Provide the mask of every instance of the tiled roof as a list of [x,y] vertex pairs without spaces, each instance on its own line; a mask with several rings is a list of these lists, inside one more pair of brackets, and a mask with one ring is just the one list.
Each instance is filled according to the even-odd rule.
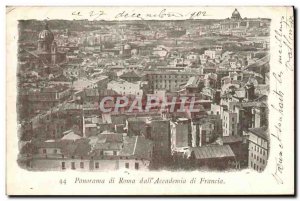
[[94,148],[94,149],[98,150],[96,149],[101,150],[121,150],[122,148],[122,143],[117,143],[113,142],[111,143],[97,143]]
[[151,154],[153,145],[152,141],[147,139],[143,137],[137,136],[137,139],[134,151],[134,156],[138,158],[146,159],[150,159],[151,158]]
[[71,140],[75,141],[76,140],[81,139],[81,136],[77,135],[72,131],[62,137],[61,140]]
[[213,145],[211,146],[205,146],[192,148],[192,153],[193,151],[196,158],[197,159],[205,159],[220,158],[231,157],[235,157],[235,156],[232,150],[229,145]]
[[120,156],[130,156],[141,159],[151,159],[151,154],[153,146],[153,145],[152,141],[140,136],[136,136],[134,137],[126,138],[123,149],[120,152]]
[[249,128],[248,130],[252,133],[259,137],[264,138],[262,139],[268,140],[269,138],[268,134],[269,135],[267,127],[261,127],[259,128]]

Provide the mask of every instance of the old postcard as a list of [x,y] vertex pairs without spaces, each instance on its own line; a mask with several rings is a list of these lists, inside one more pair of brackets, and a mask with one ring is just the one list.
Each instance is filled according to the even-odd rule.
[[290,195],[294,194],[294,166],[295,162],[294,129],[294,7],[206,7],[38,7],[19,7],[9,6],[6,10],[7,61],[6,72],[7,103],[6,164],[6,194],[11,195]]

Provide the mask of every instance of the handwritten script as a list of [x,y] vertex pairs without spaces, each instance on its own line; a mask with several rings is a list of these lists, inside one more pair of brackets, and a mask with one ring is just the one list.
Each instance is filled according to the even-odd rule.
[[280,22],[277,27],[275,31],[275,39],[278,52],[276,52],[277,57],[277,61],[280,67],[281,68],[274,68],[274,71],[272,75],[275,80],[275,89],[271,90],[274,96],[274,101],[271,105],[271,110],[274,110],[276,114],[276,122],[272,125],[275,129],[275,133],[271,133],[271,138],[275,139],[279,148],[274,159],[276,164],[275,171],[271,174],[280,185],[284,183],[283,177],[284,165],[284,160],[283,155],[284,149],[283,141],[282,141],[284,133],[282,129],[283,122],[284,116],[284,110],[286,106],[284,104],[285,93],[286,81],[286,74],[294,70],[294,55],[293,48],[294,26],[294,20],[293,16],[281,16]]
[[[151,13],[139,12],[138,10],[134,9],[132,10],[124,10],[120,12],[119,12],[114,16],[112,20],[157,20],[178,19],[200,19],[203,17],[209,16],[205,10],[197,10],[189,12],[178,12],[172,11],[168,9],[161,9],[160,11]],[[91,10],[87,12],[86,11],[82,11],[76,10],[71,13],[72,16],[81,17],[91,18],[93,20],[103,20],[105,15],[108,15],[102,10]]]

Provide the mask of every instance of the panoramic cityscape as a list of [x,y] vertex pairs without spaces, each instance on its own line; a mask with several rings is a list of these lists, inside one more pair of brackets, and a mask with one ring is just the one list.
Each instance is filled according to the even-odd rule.
[[18,92],[17,102],[19,146],[18,163],[20,167],[32,171],[114,171],[118,170],[153,171],[165,170],[172,171],[212,170],[223,171],[250,169],[262,173],[267,165],[269,153],[268,108],[270,56],[270,19],[262,18],[247,18],[235,8],[227,19],[148,20],[123,21],[85,20],[19,20],[17,88]]

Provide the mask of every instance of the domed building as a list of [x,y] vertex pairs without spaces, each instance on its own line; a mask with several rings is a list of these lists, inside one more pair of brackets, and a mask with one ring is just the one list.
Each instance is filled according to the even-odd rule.
[[254,27],[261,27],[261,19],[255,18],[248,19],[246,18],[242,18],[238,10],[237,11],[236,7],[231,16],[231,18],[228,18],[224,20],[220,23],[220,26],[221,30],[224,30],[232,34],[237,35],[245,35],[246,33],[246,29]]
[[58,47],[56,42],[54,39],[54,35],[51,31],[48,26],[48,23],[45,23],[45,27],[44,30],[41,31],[38,36],[38,45],[36,53],[41,60],[42,60],[44,64],[55,64],[60,63],[66,60],[66,53],[58,51]]
[[234,20],[241,20],[242,18],[238,10],[235,8],[234,12],[232,14],[231,19]]
[[51,51],[51,47],[53,40],[54,42],[54,37],[53,33],[49,30],[48,25],[46,22],[44,30],[39,33],[38,38],[38,51],[41,52],[49,52]]

